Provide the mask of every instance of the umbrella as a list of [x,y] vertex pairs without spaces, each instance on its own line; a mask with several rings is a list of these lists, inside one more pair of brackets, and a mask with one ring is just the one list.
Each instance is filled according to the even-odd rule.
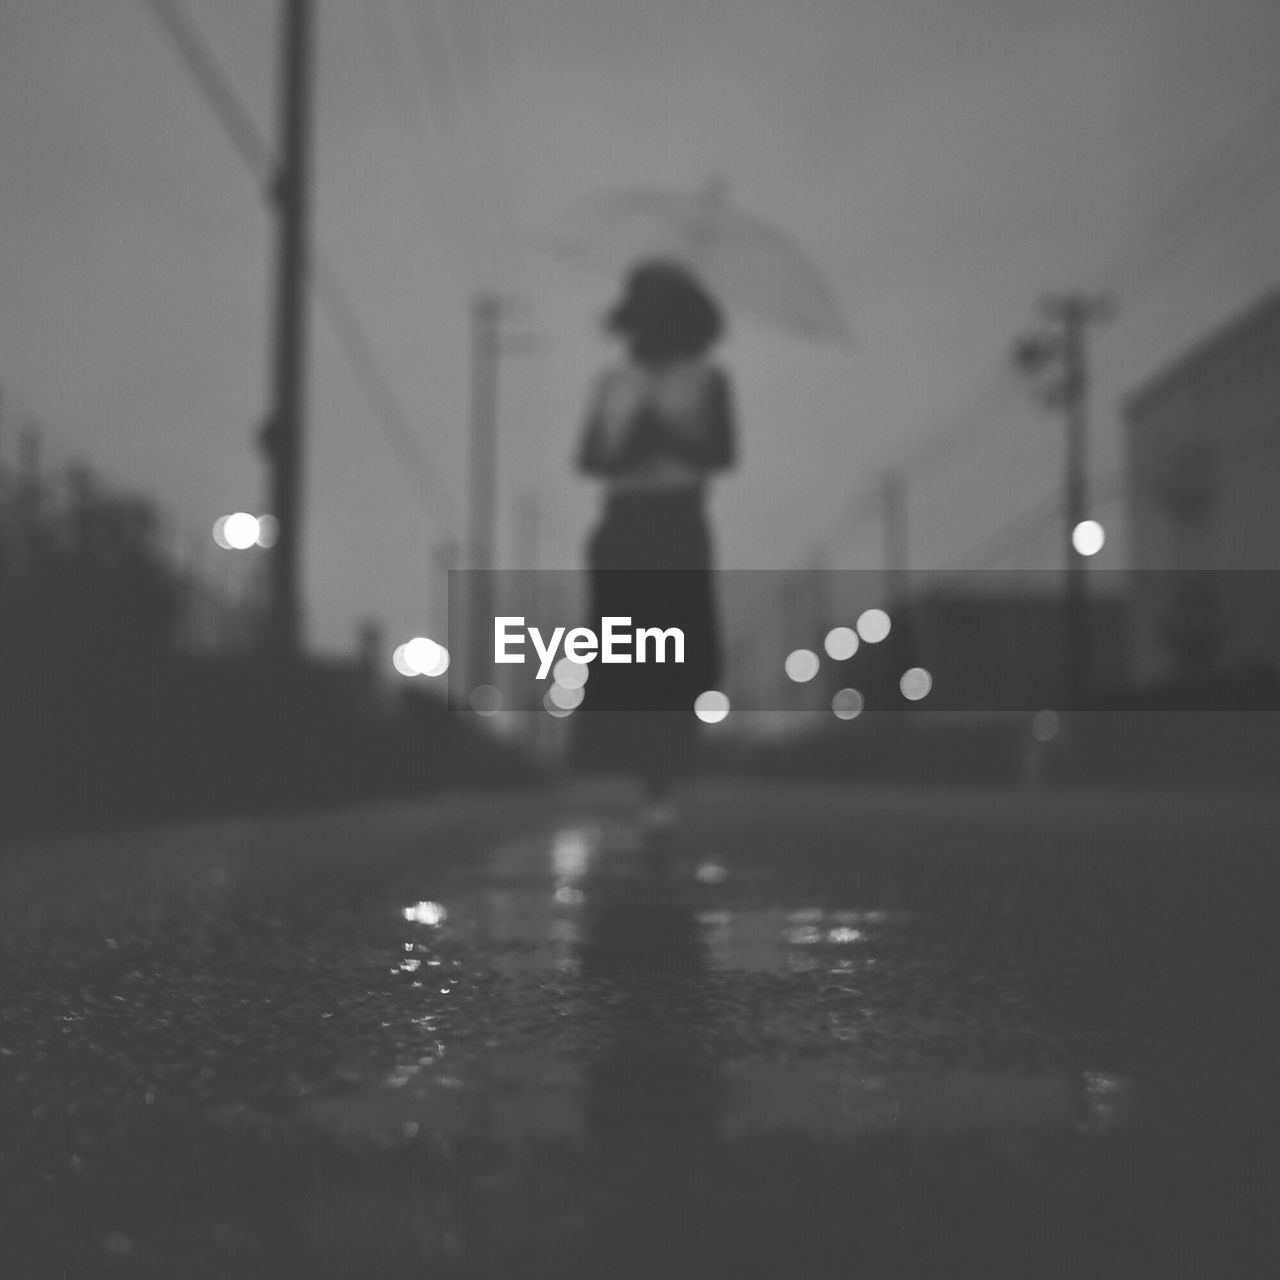
[[843,346],[849,343],[848,329],[838,302],[813,260],[781,230],[735,205],[723,179],[712,179],[698,187],[628,186],[588,196],[568,210],[563,229],[548,238],[548,247],[561,258],[619,272],[641,259],[657,257],[678,260],[691,269],[727,306],[794,335]]

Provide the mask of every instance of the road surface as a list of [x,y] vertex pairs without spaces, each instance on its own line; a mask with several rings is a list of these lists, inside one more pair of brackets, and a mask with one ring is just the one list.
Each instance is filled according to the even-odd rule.
[[0,1062],[0,1175],[7,1277],[265,1277],[803,1275],[1064,1277],[1276,1274],[1277,1136],[1280,802],[1265,795],[868,791],[718,785],[687,797],[684,830],[656,851],[639,837],[624,796],[606,791],[470,797],[336,814],[220,822],[91,838],[32,841],[0,857],[4,1002]]

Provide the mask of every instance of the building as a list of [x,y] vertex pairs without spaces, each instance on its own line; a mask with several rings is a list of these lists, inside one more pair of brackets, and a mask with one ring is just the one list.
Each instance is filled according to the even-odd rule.
[[1189,350],[1131,394],[1124,403],[1132,542],[1131,633],[1132,676],[1138,685],[1195,677],[1253,662],[1280,664],[1280,289],[1276,289]]

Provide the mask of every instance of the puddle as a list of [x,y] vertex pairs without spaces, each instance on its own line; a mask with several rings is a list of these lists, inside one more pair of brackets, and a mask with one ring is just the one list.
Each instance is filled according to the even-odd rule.
[[[1127,1123],[1133,1107],[1133,1083],[1103,1069],[980,1070],[954,1049],[991,1024],[1006,1032],[1018,1019],[1003,1000],[988,1010],[964,993],[930,1002],[954,975],[928,972],[911,988],[899,976],[911,963],[919,921],[876,904],[761,903],[758,884],[740,884],[731,864],[685,854],[677,875],[650,860],[642,841],[625,827],[585,823],[491,851],[491,862],[445,884],[423,885],[385,913],[400,940],[387,968],[435,1013],[410,1013],[393,1032],[405,1047],[394,1069],[356,1092],[310,1101],[307,1114],[324,1127],[385,1142],[465,1133],[509,1142],[555,1137],[576,1140],[622,1127],[725,1136],[782,1131],[829,1138],[888,1131],[919,1135],[1050,1127],[1101,1136]],[[902,1046],[928,1052],[928,1067],[885,1069]]]

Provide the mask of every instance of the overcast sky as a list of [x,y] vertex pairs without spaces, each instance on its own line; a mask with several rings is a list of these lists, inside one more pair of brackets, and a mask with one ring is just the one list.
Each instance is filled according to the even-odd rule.
[[[359,617],[378,616],[398,638],[427,626],[429,549],[465,508],[467,300],[478,287],[501,287],[524,303],[512,329],[537,333],[537,349],[504,362],[501,398],[503,512],[527,489],[544,509],[543,563],[573,567],[597,496],[567,469],[589,373],[609,353],[593,326],[615,283],[542,257],[530,244],[582,193],[633,182],[693,183],[720,172],[742,204],[786,229],[822,266],[857,335],[852,354],[810,347],[741,320],[724,355],[739,384],[743,466],[713,497],[722,564],[735,568],[805,564],[823,547],[834,565],[875,565],[880,549],[875,521],[848,519],[852,498],[958,423],[963,448],[911,469],[911,562],[923,568],[957,561],[1059,490],[1061,430],[1007,375],[1007,349],[1046,289],[1116,287],[1118,317],[1095,337],[1092,466],[1102,476],[1121,464],[1118,398],[1203,333],[1276,284],[1277,182],[1257,180],[1280,161],[1280,7],[1271,0],[319,0],[317,227],[453,500],[429,504],[385,445],[324,322],[313,326],[305,547],[309,633],[320,648],[349,649]],[[36,413],[47,425],[53,460],[84,452],[107,474],[155,492],[196,540],[224,510],[261,509],[266,482],[253,439],[265,406],[271,224],[255,184],[139,0],[0,0],[0,381],[8,411],[0,446],[10,460],[17,416]],[[277,6],[262,0],[188,0],[188,7],[264,130],[272,131]],[[1000,566],[1052,563],[1057,544],[1052,525],[1001,553]],[[1115,504],[1098,513],[1118,529],[1101,562],[1123,564],[1124,534]],[[1146,262],[1137,252],[1163,227],[1175,250]],[[1237,200],[1230,185],[1252,174],[1255,185]]]

